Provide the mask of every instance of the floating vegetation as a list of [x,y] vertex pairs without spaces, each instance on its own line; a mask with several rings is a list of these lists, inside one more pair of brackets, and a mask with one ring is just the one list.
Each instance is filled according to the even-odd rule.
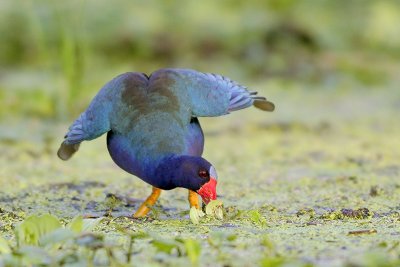
[[374,213],[368,210],[370,209],[367,208],[360,208],[355,210],[351,209],[343,209],[336,211],[329,212],[321,216],[323,217],[321,218],[335,220],[339,220],[347,218],[356,219],[365,219],[372,218],[372,217]]
[[212,216],[213,216],[218,219],[221,220],[223,219],[223,205],[222,201],[218,200],[211,200],[207,205],[205,209],[206,214]]
[[205,216],[206,214],[207,219],[211,219],[216,218],[220,220],[223,220],[223,205],[222,201],[218,200],[212,200],[206,205],[205,209],[205,213],[201,210],[197,209],[196,207],[192,207],[190,210],[190,218],[193,224],[199,224],[201,218]]
[[200,220],[200,218],[204,216],[205,214],[202,210],[198,209],[197,208],[193,206],[192,208],[191,206],[190,213],[190,218],[193,224],[199,224]]

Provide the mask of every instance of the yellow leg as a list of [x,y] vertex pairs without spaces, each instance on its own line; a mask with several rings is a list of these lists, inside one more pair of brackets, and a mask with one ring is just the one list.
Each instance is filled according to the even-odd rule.
[[191,190],[189,190],[188,199],[190,204],[190,208],[193,207],[197,207],[195,208],[200,209],[200,207],[197,193]]
[[161,189],[154,187],[153,187],[151,195],[146,199],[135,213],[133,216],[135,218],[145,217],[150,210],[150,209],[155,203],[159,197],[161,193]]

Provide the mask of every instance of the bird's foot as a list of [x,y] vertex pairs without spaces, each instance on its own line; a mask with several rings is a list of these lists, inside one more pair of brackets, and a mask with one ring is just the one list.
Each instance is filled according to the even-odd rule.
[[151,208],[155,203],[158,199],[161,193],[161,189],[154,187],[153,187],[151,195],[142,203],[138,210],[134,213],[133,217],[136,218],[138,218],[145,217],[151,209]]
[[191,190],[189,190],[188,199],[190,206],[190,208],[195,207],[196,209],[200,209],[199,201],[197,193]]

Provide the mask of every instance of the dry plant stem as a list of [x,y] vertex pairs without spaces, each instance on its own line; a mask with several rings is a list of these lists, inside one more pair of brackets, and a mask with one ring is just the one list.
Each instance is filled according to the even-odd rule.
[[161,189],[154,187],[153,187],[151,195],[146,199],[135,213],[133,216],[135,218],[145,217],[148,213],[150,210],[150,209],[155,203],[158,199],[161,193]]
[[348,235],[357,235],[368,234],[372,234],[377,233],[377,230],[375,229],[371,229],[369,230],[360,230],[352,231],[348,232]]

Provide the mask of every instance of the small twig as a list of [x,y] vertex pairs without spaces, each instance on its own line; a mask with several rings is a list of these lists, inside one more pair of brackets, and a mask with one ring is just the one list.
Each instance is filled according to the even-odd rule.
[[114,252],[113,254],[112,248],[108,247],[105,248],[109,263],[110,266],[113,266],[113,264],[115,261]]
[[350,231],[349,230],[348,235],[357,235],[368,234],[372,234],[377,233],[377,230],[375,229],[370,229],[368,230],[362,230]]
[[93,265],[94,267],[94,261],[95,255],[97,251],[97,249],[92,250],[92,253],[89,255],[88,266],[92,267]]
[[133,236],[130,236],[130,240],[129,247],[127,253],[127,263],[130,263],[131,259],[131,257],[133,246],[134,239]]
[[83,217],[83,219],[90,219],[95,218],[93,219],[98,218],[102,217],[102,216],[90,214],[85,214],[81,217]]

